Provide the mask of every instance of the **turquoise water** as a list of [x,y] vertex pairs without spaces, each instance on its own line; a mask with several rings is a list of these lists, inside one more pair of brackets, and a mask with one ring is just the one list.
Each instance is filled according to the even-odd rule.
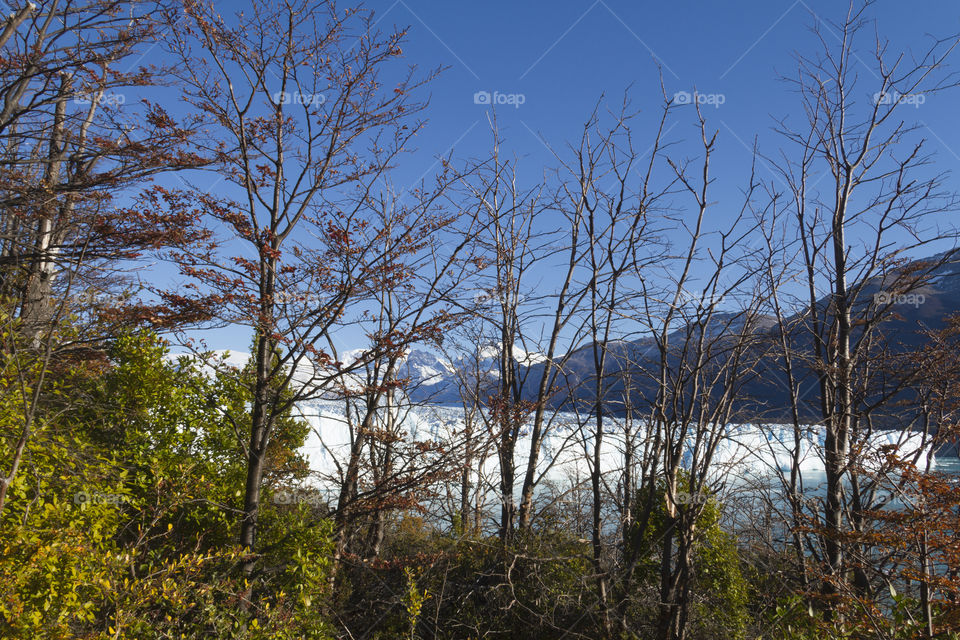
[[940,472],[949,473],[956,475],[960,475],[960,458],[956,457],[938,457],[936,460],[935,470]]
[[[765,476],[755,477],[751,483],[735,483],[727,487],[725,498],[722,502],[726,503],[725,516],[734,529],[743,528],[751,530],[756,527],[757,517],[768,512],[770,508],[782,516],[789,513],[790,509],[789,503],[783,493],[783,483],[772,474]],[[809,500],[822,500],[826,494],[826,475],[822,469],[804,469],[801,474],[804,497]],[[960,476],[960,458],[943,456],[936,459],[934,471]],[[899,500],[893,499],[886,504],[886,508],[895,510],[902,506]],[[785,541],[787,532],[783,530],[773,534],[773,538]],[[780,472],[787,476],[789,472]],[[876,498],[881,498],[883,491]],[[813,506],[815,510],[821,507]]]
[[[826,493],[826,474],[824,470],[820,469],[804,469],[801,474],[803,482],[804,494],[809,496],[824,497]],[[960,458],[952,457],[937,457],[932,471],[960,476]],[[784,472],[784,476],[788,475],[788,472]],[[896,505],[895,501],[890,504]]]

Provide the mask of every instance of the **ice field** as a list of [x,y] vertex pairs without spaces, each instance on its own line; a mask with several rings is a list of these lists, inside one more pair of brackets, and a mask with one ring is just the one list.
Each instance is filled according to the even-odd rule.
[[[795,434],[792,425],[772,424],[727,424],[713,457],[713,483],[733,491],[745,481],[779,473],[789,475]],[[549,483],[569,486],[589,479],[594,422],[585,416],[580,417],[588,422],[581,429],[573,413],[557,413],[550,415],[550,425],[543,440],[537,469],[538,477]],[[334,477],[337,472],[337,461],[347,460],[350,440],[342,402],[315,401],[300,407],[301,415],[311,424],[311,432],[303,449],[310,462],[311,470],[319,476]],[[461,408],[444,406],[424,406],[406,411],[401,427],[415,440],[446,440],[463,428],[463,413]],[[823,476],[823,428],[816,425],[803,427],[798,469],[808,490],[815,491]],[[864,451],[876,452],[886,445],[898,444],[902,453],[921,453],[921,463],[928,458],[934,463],[936,459],[928,447],[923,449],[921,434],[895,431],[879,431],[873,434]],[[614,476],[622,469],[624,445],[622,426],[615,418],[606,418],[609,425],[605,430],[601,454],[601,469]],[[519,469],[518,488],[530,449],[530,433],[526,429],[518,440],[515,461]],[[489,447],[482,471],[490,479],[496,479],[499,464],[494,447]],[[691,454],[689,446],[682,465],[689,464]],[[864,459],[863,463],[870,469],[874,460]],[[642,430],[634,438],[643,438]]]

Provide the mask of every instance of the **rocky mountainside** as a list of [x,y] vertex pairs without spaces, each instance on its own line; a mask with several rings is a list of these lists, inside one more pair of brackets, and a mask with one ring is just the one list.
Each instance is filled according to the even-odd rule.
[[[942,328],[948,316],[960,312],[960,253],[954,252],[907,264],[887,275],[864,282],[855,306],[869,317],[878,308],[889,309],[880,329],[888,346],[895,351],[917,348],[925,340],[924,331]],[[411,379],[411,395],[414,400],[439,404],[457,404],[461,402],[457,370],[480,372],[492,382],[496,377],[495,347],[480,352],[481,361],[451,363],[426,350],[413,350],[404,365],[403,374]],[[769,355],[762,358],[741,392],[741,407],[744,419],[784,419],[789,412],[789,390],[780,357]],[[812,342],[799,327],[805,322],[805,315],[799,313],[787,319],[787,324],[798,328],[791,338],[798,353],[796,376],[805,418],[815,420],[818,410],[814,403],[816,377],[806,364],[812,351]],[[588,382],[594,375],[592,345],[585,345],[566,358],[563,377],[557,383],[570,391],[555,400],[559,403],[591,400]],[[610,344],[611,363],[607,373],[614,373],[618,367],[632,366],[639,370],[656,355],[655,344],[651,337],[630,341],[618,341]],[[744,328],[742,317],[734,312],[716,315],[713,321],[718,340],[731,339]],[[773,318],[755,318],[748,332],[762,344],[779,341],[779,329]],[[638,406],[655,391],[652,381],[642,374],[632,376]],[[538,380],[543,361],[528,354],[521,354],[518,359],[529,380]],[[922,284],[909,289],[909,293],[896,293],[893,289],[895,281],[915,271],[924,273]],[[682,327],[670,336],[675,345],[692,327]],[[611,391],[615,397],[620,390],[615,383]],[[820,302],[820,309],[829,308],[825,299]]]

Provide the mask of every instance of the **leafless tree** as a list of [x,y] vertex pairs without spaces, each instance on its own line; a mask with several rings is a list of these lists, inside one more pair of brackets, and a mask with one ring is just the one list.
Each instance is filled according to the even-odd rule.
[[[645,416],[644,473],[637,480],[646,504],[637,504],[635,535],[641,535],[655,506],[659,487],[663,488],[666,518],[660,546],[659,610],[658,637],[674,639],[686,638],[695,579],[692,561],[699,534],[697,523],[711,493],[724,491],[724,481],[714,461],[718,447],[730,437],[729,427],[743,406],[738,402],[762,351],[758,348],[763,295],[750,260],[755,223],[748,217],[746,205],[719,226],[708,223],[711,160],[718,134],[708,132],[706,120],[696,108],[701,152],[695,163],[679,163],[667,158],[680,192],[688,197],[691,205],[686,213],[664,215],[664,225],[672,223],[680,235],[674,234],[668,255],[645,268],[640,278],[642,296],[634,313],[641,327],[652,336],[649,352],[634,356],[632,365],[647,382],[649,395],[636,411]],[[625,560],[622,583],[629,586],[641,542],[635,539]],[[752,176],[744,200],[748,203],[755,185]],[[655,269],[666,270],[656,278]]]
[[[167,45],[189,104],[205,118],[209,142],[203,150],[216,156],[215,174],[223,187],[160,192],[149,205],[196,211],[200,224],[221,234],[201,251],[180,251],[172,255],[188,282],[182,289],[160,291],[164,301],[157,314],[206,320],[213,326],[234,325],[249,327],[254,333],[252,400],[250,424],[236,424],[248,463],[239,543],[250,552],[243,571],[254,576],[257,526],[264,458],[277,417],[292,407],[342,387],[343,376],[377,358],[393,358],[405,340],[418,340],[426,324],[407,327],[405,336],[382,334],[365,358],[345,367],[332,347],[334,329],[354,321],[367,305],[384,299],[375,283],[390,277],[408,278],[402,257],[422,252],[426,235],[440,232],[452,222],[431,206],[437,195],[419,193],[409,211],[375,189],[423,125],[415,119],[425,104],[412,97],[433,74],[419,77],[415,69],[395,68],[404,32],[378,33],[371,12],[353,8],[343,11],[323,0],[300,0],[277,5],[258,1],[233,19],[223,19],[210,3],[184,2],[186,16],[168,36]],[[387,219],[393,221],[389,228],[376,228]]]
[[[500,539],[510,541],[516,529],[528,532],[534,517],[532,496],[544,470],[539,464],[543,440],[553,423],[557,408],[550,403],[559,382],[566,354],[560,352],[562,338],[568,347],[576,342],[579,330],[568,331],[580,307],[584,292],[575,293],[572,287],[579,251],[579,226],[569,221],[556,230],[540,222],[553,212],[543,197],[543,183],[526,188],[519,184],[516,163],[502,157],[495,120],[491,119],[494,141],[491,159],[481,167],[474,179],[464,182],[464,189],[476,208],[484,230],[478,237],[477,257],[486,267],[480,272],[478,292],[486,303],[481,315],[489,324],[498,365],[496,385],[486,400],[487,410],[479,412],[497,438],[497,451],[500,467]],[[522,463],[519,507],[515,499],[517,476],[516,448],[523,428],[529,428],[530,446]],[[548,287],[535,280],[539,268],[558,255],[563,256],[560,274]]]
[[411,439],[408,425],[418,411],[428,412],[427,402],[414,400],[413,393],[425,392],[414,385],[433,381],[414,382],[407,358],[413,345],[440,350],[446,334],[467,317],[459,301],[471,271],[471,252],[477,231],[475,217],[445,212],[442,204],[449,195],[448,186],[441,180],[430,189],[419,187],[406,194],[389,189],[369,198],[369,227],[358,235],[357,243],[380,246],[381,265],[365,279],[364,286],[369,293],[369,308],[355,319],[353,330],[369,338],[369,344],[348,354],[339,352],[333,336],[328,336],[328,350],[337,360],[349,358],[330,391],[345,402],[345,422],[350,441],[347,459],[337,462],[339,494],[334,513],[337,535],[336,560],[344,555],[354,519],[360,514],[372,518],[366,547],[369,557],[378,556],[386,519],[391,511],[421,507],[426,502],[432,485],[447,477],[460,444],[453,433],[446,442],[435,442],[430,438]]
[[[767,235],[781,254],[796,258],[798,270],[779,277],[786,286],[777,296],[780,360],[787,379],[795,437],[794,459],[805,431],[803,422],[812,418],[823,424],[826,495],[819,516],[821,558],[826,568],[820,587],[828,601],[847,588],[850,550],[844,539],[849,531],[861,529],[876,493],[874,484],[861,471],[857,461],[870,455],[865,446],[878,421],[891,416],[890,405],[910,376],[886,376],[880,362],[887,348],[882,324],[895,316],[897,299],[918,290],[950,255],[946,253],[924,264],[906,267],[907,259],[956,236],[937,216],[955,208],[956,199],[944,190],[942,177],[929,169],[930,158],[920,127],[905,123],[906,109],[955,84],[953,77],[943,72],[944,61],[957,45],[957,39],[939,40],[913,59],[890,51],[887,41],[877,38],[869,42],[869,52],[859,46],[869,39],[868,3],[853,2],[843,20],[835,26],[818,21],[813,29],[821,47],[817,55],[800,57],[797,75],[792,78],[806,119],[800,127],[783,120],[778,127],[789,144],[776,163],[778,180],[771,188]],[[793,521],[799,524],[802,487],[794,465],[786,490],[793,508]],[[854,570],[855,589],[862,594],[871,591],[870,579],[862,570]],[[800,563],[812,547],[795,536],[794,545]],[[814,411],[804,397],[811,389]],[[791,308],[803,309],[799,314],[788,313]]]
[[[592,372],[584,381],[565,374],[567,388],[585,396],[568,404],[576,416],[589,472],[592,501],[591,540],[594,571],[597,577],[597,595],[604,627],[608,636],[613,636],[613,623],[609,609],[610,569],[605,563],[603,520],[604,505],[610,492],[602,462],[605,432],[621,426],[616,417],[618,403],[612,388],[615,382],[629,376],[623,337],[633,331],[631,314],[627,310],[637,302],[636,274],[662,254],[656,249],[662,246],[656,211],[659,200],[671,186],[656,190],[653,184],[653,168],[661,160],[664,126],[671,111],[669,103],[665,107],[645,158],[634,145],[633,114],[626,96],[619,111],[612,113],[610,124],[603,123],[599,105],[586,123],[578,146],[572,150],[573,161],[560,161],[563,169],[558,204],[572,224],[581,229],[575,237],[581,239],[577,288],[583,291],[585,345],[579,354],[592,361],[585,368]],[[625,461],[623,481],[626,492],[632,493],[632,434],[623,433]],[[629,505],[633,499],[631,495],[620,506]]]

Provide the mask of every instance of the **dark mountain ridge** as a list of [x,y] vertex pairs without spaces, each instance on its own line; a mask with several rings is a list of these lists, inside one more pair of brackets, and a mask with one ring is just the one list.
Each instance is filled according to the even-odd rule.
[[[960,312],[960,251],[956,250],[904,264],[851,287],[857,294],[852,306],[854,319],[860,324],[877,320],[874,350],[881,348],[890,354],[902,354],[919,348],[928,340],[927,332],[944,328],[947,317]],[[750,340],[753,360],[750,370],[743,378],[737,394],[736,413],[739,421],[784,421],[791,417],[790,387],[782,353],[780,327],[775,318],[754,313],[716,311],[706,325],[707,341],[711,341],[718,367],[734,342],[741,339]],[[649,374],[660,358],[656,340],[649,336],[630,341],[618,340],[607,344],[608,362],[605,372],[610,382],[606,385],[605,408],[613,413],[623,412],[624,380],[630,380],[632,405],[641,411],[658,392],[656,376]],[[447,363],[427,351],[412,351],[405,374],[410,376],[412,399],[440,404],[462,403],[456,368],[485,372],[491,384],[495,382],[496,369],[494,361]],[[800,419],[815,424],[821,417],[810,310],[802,310],[784,319],[793,357],[794,388],[799,401]],[[562,371],[555,379],[554,407],[571,407],[575,402],[585,409],[593,403],[594,345],[589,343],[564,356]],[[544,362],[519,367],[525,381],[524,396],[532,398],[543,371]],[[695,321],[669,332],[668,342],[675,346],[700,333],[702,325]],[[821,318],[830,311],[830,297],[823,297],[816,306]],[[671,369],[680,364],[679,349],[669,352]],[[862,330],[854,334],[854,342],[862,336]],[[420,372],[429,371],[431,375],[425,378]]]

